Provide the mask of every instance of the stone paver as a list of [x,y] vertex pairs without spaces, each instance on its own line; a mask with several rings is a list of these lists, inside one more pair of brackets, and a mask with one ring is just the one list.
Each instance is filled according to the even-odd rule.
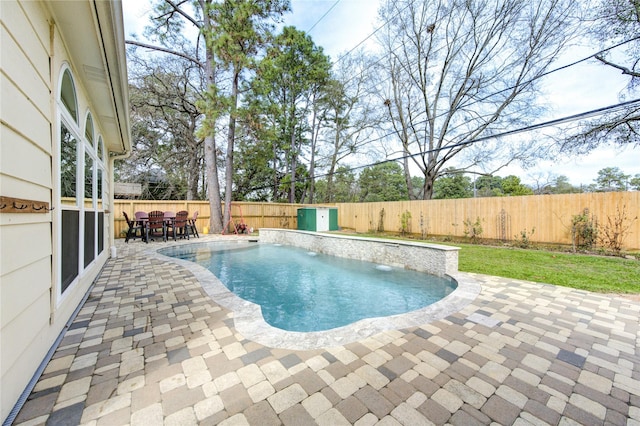
[[[235,325],[236,314],[205,292],[198,270],[160,258],[151,251],[174,243],[118,242],[118,258],[109,260],[88,297],[15,420],[15,425],[61,424],[156,425],[222,424],[237,425],[319,424],[392,425],[442,424],[463,425],[513,424],[640,424],[640,303],[624,298],[495,277],[465,274],[481,283],[482,291],[473,302],[460,311],[439,320],[377,334],[335,346],[300,351],[266,346],[243,336]],[[197,242],[219,240],[220,236],[204,236]]]

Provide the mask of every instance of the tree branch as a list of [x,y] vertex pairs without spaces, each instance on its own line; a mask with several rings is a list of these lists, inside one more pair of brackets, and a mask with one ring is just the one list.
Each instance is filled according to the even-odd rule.
[[633,77],[640,77],[640,72],[637,72],[623,66],[614,63],[605,59],[604,57],[600,55],[596,55],[595,58],[604,64],[610,66],[619,70],[625,75],[629,75]]
[[162,52],[170,54],[181,57],[190,61],[202,68],[204,68],[204,64],[192,57],[186,54],[169,49],[158,46],[148,44],[134,40],[125,40],[125,44],[133,45],[146,48],[153,50]]
[[[179,14],[189,21],[198,28],[202,30],[202,26],[203,25],[198,22],[191,16],[187,14],[178,7],[181,5],[176,5],[173,1],[169,0],[165,0],[166,3],[173,7],[174,10]],[[184,3],[183,1],[181,4]]]

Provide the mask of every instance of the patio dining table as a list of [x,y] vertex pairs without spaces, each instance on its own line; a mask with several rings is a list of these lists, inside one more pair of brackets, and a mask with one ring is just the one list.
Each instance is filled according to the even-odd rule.
[[[136,221],[141,225],[142,229],[143,237],[143,241],[148,242],[147,237],[149,230],[149,213],[143,212],[136,212]],[[163,232],[163,239],[165,242],[168,238],[167,232],[167,228],[172,227],[176,220],[176,214],[173,212],[164,212],[163,219],[164,223]],[[142,213],[139,216],[138,213]]]
[[[147,243],[149,242],[147,238],[149,230],[150,232],[149,225],[149,213],[143,212],[136,212],[135,216],[138,223],[142,228],[143,241]],[[166,232],[166,228],[167,224],[171,222],[175,217],[170,216],[165,214],[164,219],[163,239],[166,240],[167,237]]]

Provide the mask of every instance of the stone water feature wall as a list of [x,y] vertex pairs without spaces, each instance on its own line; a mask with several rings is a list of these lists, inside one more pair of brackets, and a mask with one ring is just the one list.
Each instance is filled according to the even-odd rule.
[[289,245],[320,253],[354,259],[430,273],[437,276],[451,275],[458,272],[458,254],[459,248],[439,245],[414,242],[367,238],[305,231],[265,228],[260,228],[259,233],[261,242]]

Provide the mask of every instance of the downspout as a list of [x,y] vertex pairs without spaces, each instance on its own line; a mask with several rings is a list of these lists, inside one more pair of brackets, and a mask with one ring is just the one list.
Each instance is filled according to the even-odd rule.
[[[130,139],[128,91],[126,87],[128,81],[126,63],[126,55],[124,49],[119,49],[117,45],[124,46],[123,34],[119,30],[123,23],[122,9],[120,4],[92,0],[98,31],[103,52],[103,59],[108,83],[114,102],[115,117],[120,136],[121,152],[109,152],[109,186],[110,190],[109,209],[105,209],[105,214],[109,215],[108,220],[110,232],[110,253],[112,258],[117,258],[115,243],[113,204],[114,200],[114,160],[129,158],[131,151],[130,143],[127,151],[127,139]],[[107,47],[114,47],[116,57],[112,62]],[[107,40],[113,40],[116,46],[106,45],[105,36]],[[113,81],[116,73],[121,79]],[[125,88],[123,90],[115,91],[119,87]],[[100,18],[106,19],[103,23]]]
[[114,206],[114,170],[115,160],[127,159],[131,154],[130,150],[123,153],[113,153],[113,156],[109,155],[109,187],[110,191],[109,196],[109,209],[105,209],[105,214],[108,214],[109,231],[109,240],[110,254],[111,258],[117,258],[117,249],[115,245],[115,241],[116,237],[115,232],[115,212],[113,212]]

